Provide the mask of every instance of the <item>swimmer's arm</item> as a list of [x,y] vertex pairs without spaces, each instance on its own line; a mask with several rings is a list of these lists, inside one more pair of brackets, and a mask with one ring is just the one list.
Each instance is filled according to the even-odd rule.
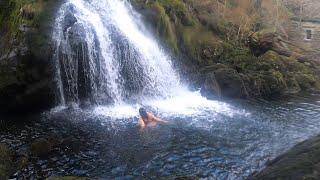
[[161,123],[169,123],[169,122],[161,119],[154,116],[153,115],[153,120]]
[[143,130],[146,126],[143,120],[142,121],[142,117],[141,119],[140,117],[138,122],[140,127],[140,130]]

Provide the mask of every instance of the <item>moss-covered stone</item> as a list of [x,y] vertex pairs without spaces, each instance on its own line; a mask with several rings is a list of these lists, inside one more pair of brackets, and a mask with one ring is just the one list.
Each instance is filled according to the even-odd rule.
[[9,148],[5,145],[4,144],[0,144],[0,179],[3,180],[8,179],[10,175],[12,167],[11,161],[11,156]]

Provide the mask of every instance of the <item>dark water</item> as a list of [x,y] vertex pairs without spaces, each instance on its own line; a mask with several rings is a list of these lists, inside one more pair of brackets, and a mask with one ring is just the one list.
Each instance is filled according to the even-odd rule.
[[[85,111],[74,109],[57,110],[45,113],[39,116],[28,117],[31,121],[27,123],[21,123],[5,124],[6,129],[0,132],[1,142],[8,144],[15,153],[15,161],[19,165],[19,160],[24,157],[28,157],[28,163],[11,177],[21,179],[40,179],[46,177],[71,175],[86,176],[104,179],[116,178],[121,179],[137,179],[141,178],[156,179],[160,177],[171,178],[182,176],[188,176],[211,179],[244,179],[253,173],[262,169],[268,161],[279,155],[298,143],[312,136],[320,134],[320,95],[312,95],[273,101],[257,100],[230,102],[233,108],[225,110],[224,108],[213,111],[208,110],[187,115],[175,115],[154,109],[159,116],[170,121],[169,125],[163,125],[140,132],[136,124],[136,117],[120,119],[112,119],[102,115],[93,114],[92,108]],[[57,144],[48,157],[38,158],[31,155],[29,150],[32,140],[40,137],[55,140]],[[231,113],[235,111],[239,113]]]

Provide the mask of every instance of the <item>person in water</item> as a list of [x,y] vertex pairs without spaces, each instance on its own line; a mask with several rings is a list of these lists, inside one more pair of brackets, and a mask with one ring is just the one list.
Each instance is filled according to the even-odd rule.
[[139,111],[140,116],[139,121],[139,125],[141,129],[144,129],[146,127],[151,127],[155,126],[159,123],[169,123],[166,121],[162,120],[154,115],[153,113],[149,112],[147,112],[144,108],[140,108]]

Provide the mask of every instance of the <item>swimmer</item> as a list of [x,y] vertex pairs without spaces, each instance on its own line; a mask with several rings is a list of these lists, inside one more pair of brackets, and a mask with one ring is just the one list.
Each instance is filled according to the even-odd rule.
[[169,123],[166,121],[162,120],[154,115],[153,113],[149,112],[147,112],[144,108],[140,108],[139,111],[140,116],[139,121],[139,125],[141,129],[142,130],[147,127],[153,127],[157,125],[159,123]]

